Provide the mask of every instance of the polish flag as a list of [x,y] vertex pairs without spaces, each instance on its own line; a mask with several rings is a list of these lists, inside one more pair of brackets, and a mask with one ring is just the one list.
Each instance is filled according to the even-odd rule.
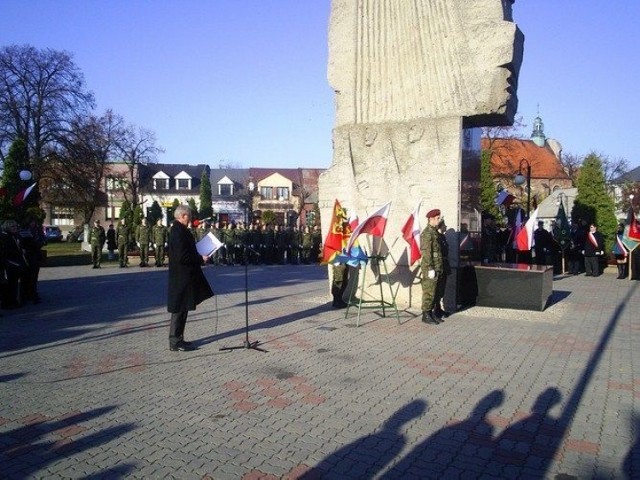
[[517,250],[517,244],[516,239],[518,235],[522,229],[523,225],[522,224],[522,209],[518,208],[512,231],[510,235],[510,240],[512,240],[512,248]]
[[402,228],[403,238],[409,243],[409,256],[410,265],[413,265],[417,260],[421,258],[420,245],[420,236],[421,232],[420,221],[420,213],[421,201],[420,201]]
[[15,207],[19,206],[23,203],[34,188],[36,186],[37,182],[36,182],[27,188],[21,191],[15,196],[13,200],[13,204]]
[[536,209],[528,220],[524,226],[516,236],[517,250],[522,251],[527,251],[533,248],[534,244],[533,237],[535,226],[537,221],[538,209]]
[[363,222],[358,225],[352,233],[346,248],[347,253],[350,253],[352,247],[360,234],[369,234],[378,237],[383,237],[390,209],[391,201],[366,218]]

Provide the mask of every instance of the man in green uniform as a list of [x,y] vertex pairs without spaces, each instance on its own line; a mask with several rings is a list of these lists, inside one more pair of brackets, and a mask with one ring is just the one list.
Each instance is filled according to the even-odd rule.
[[136,241],[139,247],[140,255],[140,267],[147,267],[149,259],[149,246],[151,242],[151,229],[149,226],[146,218],[142,218],[141,223],[136,230]]
[[96,219],[94,222],[94,226],[90,229],[89,234],[89,242],[91,246],[92,261],[93,267],[91,268],[101,268],[100,262],[101,264],[102,251],[106,238],[106,234],[104,228],[100,224],[100,220]]
[[302,235],[302,262],[305,264],[309,264],[311,260],[312,235],[310,226],[305,226],[304,231]]
[[161,267],[164,265],[165,257],[165,245],[168,240],[168,232],[167,228],[162,224],[162,220],[160,217],[153,228],[153,239],[155,251],[155,267]]
[[126,221],[123,217],[119,222],[116,233],[119,259],[119,264],[120,268],[128,267],[128,259],[127,252],[129,240],[130,233],[129,228],[126,224]]
[[311,255],[311,263],[318,263],[320,260],[320,254],[322,247],[322,239],[321,232],[319,226],[315,225],[312,231],[312,243],[310,255]]
[[421,281],[422,291],[422,322],[430,324],[438,324],[442,322],[434,310],[435,306],[439,303],[438,293],[442,291],[440,285],[444,280],[443,258],[441,248],[441,243],[439,237],[439,233],[437,229],[441,219],[441,213],[439,209],[432,209],[427,214],[428,224],[422,232],[420,236],[421,264],[422,277]]

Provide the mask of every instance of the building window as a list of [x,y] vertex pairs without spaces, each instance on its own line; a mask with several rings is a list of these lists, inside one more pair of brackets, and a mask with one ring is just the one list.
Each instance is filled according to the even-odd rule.
[[168,179],[159,178],[155,178],[157,179],[154,179],[154,190],[168,190],[169,188]]
[[229,196],[233,195],[233,189],[231,184],[218,184],[218,194],[221,196]]
[[55,207],[52,212],[51,219],[52,225],[65,226],[70,226],[74,225],[74,215],[73,210],[69,208]]
[[271,187],[261,187],[260,191],[262,198],[268,200],[273,199],[273,188]]
[[277,197],[278,199],[287,200],[289,199],[289,188],[287,187],[277,187]]
[[124,190],[125,184],[124,180],[120,178],[111,177],[107,177],[106,182],[106,190],[109,191],[120,190]]
[[177,189],[180,190],[186,190],[190,189],[190,184],[189,179],[177,179]]

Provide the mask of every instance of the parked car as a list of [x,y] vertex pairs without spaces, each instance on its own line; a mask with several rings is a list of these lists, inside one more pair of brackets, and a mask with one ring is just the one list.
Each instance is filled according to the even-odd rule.
[[49,225],[44,225],[44,233],[47,243],[59,242],[63,240],[63,234],[60,228],[61,227]]
[[66,241],[69,242],[83,242],[84,238],[84,229],[81,227],[76,227],[73,231],[69,231],[67,234]]

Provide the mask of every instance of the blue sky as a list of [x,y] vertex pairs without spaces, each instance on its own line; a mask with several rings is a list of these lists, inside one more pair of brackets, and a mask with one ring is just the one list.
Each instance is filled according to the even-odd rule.
[[[95,93],[100,114],[109,107],[133,124],[155,131],[159,145],[166,149],[158,161],[168,163],[206,163],[214,167],[227,162],[239,167],[330,167],[332,154],[333,94],[326,79],[329,0],[3,0],[0,45],[23,44],[69,51],[84,74],[88,88]],[[527,37],[518,90],[519,109],[527,136],[539,109],[547,135],[560,141],[565,152],[583,156],[593,150],[613,158],[626,158],[633,167],[640,165],[640,136],[635,133],[637,111],[640,106],[638,57],[640,2],[625,0],[516,0],[513,18]]]

